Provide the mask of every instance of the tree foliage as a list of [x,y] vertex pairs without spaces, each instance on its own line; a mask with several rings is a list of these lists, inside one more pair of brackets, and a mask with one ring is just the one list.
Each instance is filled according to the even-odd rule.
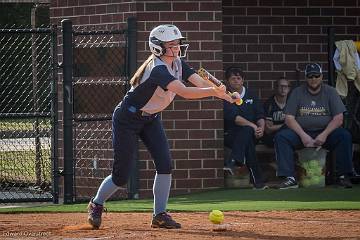
[[[35,5],[31,3],[0,3],[0,27],[4,28],[5,27],[31,27],[31,10]],[[50,21],[49,6],[45,5],[39,5],[36,12],[36,27],[44,26],[45,25],[49,25]]]

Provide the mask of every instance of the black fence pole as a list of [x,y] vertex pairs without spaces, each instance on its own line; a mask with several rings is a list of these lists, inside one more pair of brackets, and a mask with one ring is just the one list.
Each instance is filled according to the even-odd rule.
[[72,37],[72,23],[69,19],[65,19],[61,21],[63,32],[63,133],[64,155],[64,169],[63,173],[64,177],[64,204],[69,204],[73,203],[73,180],[74,176],[73,165],[73,125],[72,121],[73,115],[73,87],[72,83],[73,67],[73,60]]
[[[333,60],[333,56],[335,52],[335,30],[332,26],[327,29],[328,41],[328,84],[331,86],[335,87],[335,68]],[[336,167],[335,160],[336,162],[335,156],[333,151],[329,156],[328,158],[330,158],[329,163],[327,167],[329,170],[327,173],[327,178],[328,176],[327,183],[329,184],[333,184],[336,180]]]
[[335,68],[333,60],[333,56],[335,51],[335,36],[334,29],[333,27],[329,27],[328,30],[328,82],[330,86],[335,86]]
[[58,28],[56,24],[51,27],[52,32],[51,33],[51,47],[52,67],[52,71],[51,94],[51,124],[52,128],[51,141],[51,153],[52,175],[52,187],[53,203],[58,204],[59,202],[59,178],[60,176],[58,166],[58,148],[59,150],[58,141],[58,86],[57,88],[58,80],[57,82],[58,77],[57,46],[57,32]]
[[[127,20],[128,29],[127,34],[127,43],[128,47],[127,52],[127,61],[128,65],[127,66],[128,70],[127,74],[128,76],[128,80],[126,84],[126,90],[128,91],[130,87],[129,81],[130,79],[136,71],[137,67],[137,22],[135,17],[129,17]],[[140,196],[138,196],[139,181],[138,176],[139,176],[138,169],[139,165],[138,157],[137,157],[133,168],[131,172],[130,178],[128,184],[128,199],[136,199]]]

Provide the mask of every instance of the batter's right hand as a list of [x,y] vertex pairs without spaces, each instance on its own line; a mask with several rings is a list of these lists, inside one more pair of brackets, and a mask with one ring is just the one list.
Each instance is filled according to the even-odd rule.
[[234,103],[235,101],[235,99],[231,98],[232,97],[227,94],[225,85],[221,85],[218,87],[214,87],[214,92],[215,90],[216,97],[223,99],[231,103]]

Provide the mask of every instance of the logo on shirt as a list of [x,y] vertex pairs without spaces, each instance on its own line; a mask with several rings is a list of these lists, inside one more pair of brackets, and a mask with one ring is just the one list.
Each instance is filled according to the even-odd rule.
[[274,113],[273,111],[273,115],[272,118],[273,116],[273,121],[280,122],[285,120],[285,113],[284,115],[283,111],[275,111]]
[[315,101],[311,101],[311,107],[315,107],[316,106],[316,102]]
[[308,107],[302,106],[304,107],[300,107],[299,111],[299,115],[302,116],[325,116],[329,115],[327,111],[324,107]]

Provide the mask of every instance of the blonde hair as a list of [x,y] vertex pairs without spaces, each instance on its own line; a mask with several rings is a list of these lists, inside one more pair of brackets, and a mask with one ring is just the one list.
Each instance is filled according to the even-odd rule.
[[155,55],[153,54],[151,54],[137,70],[133,76],[130,80],[131,87],[132,86],[137,86],[142,78],[145,71],[145,69],[150,62],[154,59]]

